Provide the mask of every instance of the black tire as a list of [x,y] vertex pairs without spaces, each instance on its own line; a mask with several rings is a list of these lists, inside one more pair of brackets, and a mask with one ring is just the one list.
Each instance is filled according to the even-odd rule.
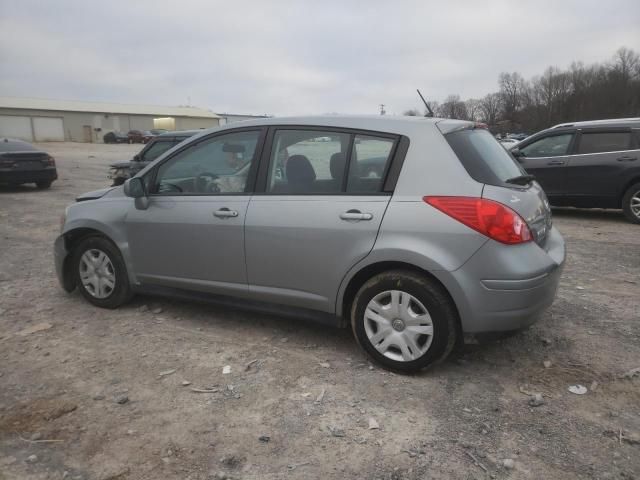
[[623,197],[622,202],[622,208],[625,216],[629,221],[633,223],[640,224],[640,217],[634,214],[631,208],[632,203],[632,199],[636,198],[640,198],[640,182],[635,184],[628,188]]
[[[351,321],[353,332],[360,346],[378,363],[386,368],[402,372],[412,372],[420,370],[442,361],[448,356],[456,343],[458,316],[455,306],[446,291],[435,281],[412,271],[395,270],[376,275],[367,281],[360,289],[354,298],[351,310]],[[433,333],[430,346],[421,356],[414,360],[406,361],[400,361],[389,358],[378,351],[373,345],[366,334],[365,325],[365,311],[370,301],[377,295],[390,290],[400,290],[409,294],[421,302],[430,315],[433,328]]]
[[52,183],[52,181],[48,180],[46,181],[42,181],[36,182],[36,185],[38,189],[47,189],[51,187]]
[[[103,308],[113,309],[118,307],[127,302],[132,296],[131,290],[125,265],[119,250],[112,242],[104,237],[98,236],[89,236],[79,242],[73,252],[72,263],[73,273],[76,286],[87,301],[96,306]],[[106,298],[98,298],[92,294],[90,290],[84,286],[80,277],[80,262],[83,254],[90,250],[98,250],[106,255],[111,263],[115,279],[115,285]]]

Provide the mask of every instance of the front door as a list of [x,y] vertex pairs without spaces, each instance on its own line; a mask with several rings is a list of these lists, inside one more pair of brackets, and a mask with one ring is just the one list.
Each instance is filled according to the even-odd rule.
[[574,136],[574,132],[563,132],[546,136],[518,149],[522,155],[517,158],[527,172],[534,175],[553,204],[558,205],[567,188],[567,170],[569,149]]
[[256,155],[261,136],[261,130],[246,130],[221,134],[187,145],[149,172],[145,178],[150,192],[148,209],[139,210],[132,206],[126,218],[130,251],[136,277],[144,284],[151,284],[223,294],[243,295],[247,290],[247,282],[244,249],[244,222],[255,177]]
[[[341,281],[348,270],[372,250],[391,193],[382,192],[384,174],[398,140],[393,137],[363,135],[337,131],[306,130],[302,128],[277,129],[272,135],[270,158],[263,194],[257,194],[251,199],[246,220],[246,250],[250,296],[254,299],[308,308],[334,313],[337,292]],[[371,165],[376,165],[378,174],[372,171]]]

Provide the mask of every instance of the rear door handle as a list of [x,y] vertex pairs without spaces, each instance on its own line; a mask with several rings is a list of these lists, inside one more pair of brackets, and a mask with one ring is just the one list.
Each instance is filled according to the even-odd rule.
[[547,165],[564,165],[565,163],[565,161],[561,160],[552,160],[547,163]]
[[238,212],[233,210],[231,210],[225,207],[218,210],[214,212],[213,216],[220,218],[231,218],[238,217]]
[[637,159],[637,157],[625,156],[624,156],[617,158],[617,161],[622,162],[628,161],[626,162],[636,161]]
[[367,221],[372,219],[373,215],[370,213],[363,213],[358,210],[350,210],[339,215],[342,220],[354,220],[358,221],[363,220]]

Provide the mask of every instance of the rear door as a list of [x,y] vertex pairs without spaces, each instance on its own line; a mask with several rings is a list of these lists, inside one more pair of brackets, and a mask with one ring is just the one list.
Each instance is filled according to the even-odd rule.
[[546,193],[552,200],[553,204],[561,204],[563,195],[567,192],[567,169],[570,153],[575,135],[574,131],[550,132],[549,133],[518,148],[521,154],[518,160],[528,173],[534,175]]
[[259,175],[257,191],[249,205],[245,226],[245,239],[250,297],[254,299],[308,308],[333,313],[339,284],[347,271],[371,251],[392,192],[384,190],[384,179],[400,140],[399,136],[334,129],[325,129],[302,126],[271,129]]
[[627,182],[626,174],[629,169],[640,162],[640,151],[633,141],[631,128],[598,128],[580,130],[577,137],[575,154],[569,157],[567,189],[567,203],[574,206],[619,208],[619,200],[620,190]]

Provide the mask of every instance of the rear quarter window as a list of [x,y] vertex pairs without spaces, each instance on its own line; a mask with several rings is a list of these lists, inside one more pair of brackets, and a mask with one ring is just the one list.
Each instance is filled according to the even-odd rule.
[[445,138],[471,177],[475,180],[482,183],[500,186],[505,184],[506,180],[519,176],[525,173],[516,161],[506,150],[486,129],[465,129],[445,134]]

